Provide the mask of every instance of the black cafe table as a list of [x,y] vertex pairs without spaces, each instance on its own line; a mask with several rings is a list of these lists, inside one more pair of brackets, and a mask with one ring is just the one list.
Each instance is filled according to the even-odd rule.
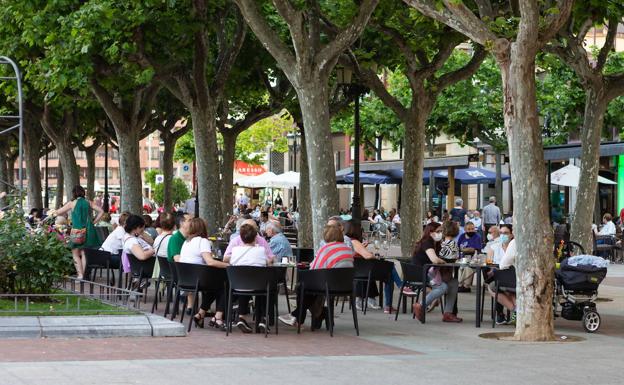
[[[483,271],[489,269],[499,267],[495,264],[459,263],[456,262],[450,263],[451,262],[443,264],[427,264],[423,265],[423,285],[429,281],[428,276],[428,271],[430,267],[451,267],[456,270],[462,267],[474,269],[477,277],[476,292],[476,303],[475,308],[476,310],[475,325],[478,329],[481,325],[481,306],[482,284],[482,279]],[[423,319],[422,323],[424,324],[426,320],[426,292],[423,288],[422,303],[421,303],[423,311]]]

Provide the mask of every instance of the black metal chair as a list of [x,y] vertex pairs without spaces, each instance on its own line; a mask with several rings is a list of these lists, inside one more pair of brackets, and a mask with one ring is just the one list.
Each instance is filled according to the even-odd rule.
[[401,262],[401,266],[403,277],[403,282],[400,291],[395,318],[396,322],[398,319],[398,315],[402,300],[404,309],[405,309],[408,295],[407,295],[402,291],[407,287],[416,287],[415,295],[409,295],[411,298],[411,305],[414,305],[414,298],[417,302],[424,289],[424,285],[422,281],[422,267],[409,263]]
[[[613,260],[613,252],[615,248],[615,237],[611,236],[597,236],[592,230],[593,250],[593,254],[599,256],[606,257],[610,260]],[[598,240],[601,240],[601,243],[599,245]]]
[[[371,283],[376,284],[377,281],[382,282],[391,282],[392,269],[394,266],[393,262],[374,259],[354,258],[354,267],[355,269],[353,282],[354,286],[358,284],[365,284],[365,290],[362,294],[362,304],[363,314],[366,314],[368,303],[365,299],[369,292]],[[383,287],[379,290],[380,300],[382,299]]]
[[[495,311],[494,307],[498,300],[498,295],[500,291],[511,292],[515,293],[516,289],[516,272],[513,266],[506,269],[502,269],[496,270],[494,272],[495,292],[494,301],[492,301],[492,306],[491,310],[493,315]],[[495,328],[496,322],[496,316],[493,316],[492,325],[493,328]]]
[[[299,320],[303,315],[303,299],[306,294],[319,295],[325,296],[327,306],[326,321],[330,331],[330,336],[333,337],[334,323],[334,308],[333,304],[336,297],[347,296],[352,310],[354,326],[356,330],[356,335],[359,335],[359,329],[357,317],[357,311],[355,305],[353,285],[355,270],[354,268],[335,268],[333,269],[320,269],[300,271],[299,282],[299,302],[298,306],[299,312]],[[301,325],[297,325],[299,334]]]
[[89,248],[85,248],[84,251],[86,260],[86,264],[85,269],[88,273],[88,280],[95,281],[96,274],[98,269],[101,271],[106,269],[106,284],[109,285],[111,274],[114,280],[115,276],[112,270],[113,268],[111,265],[111,254],[106,251]]
[[[227,280],[225,269],[212,267],[206,265],[174,262],[177,273],[177,291],[174,309],[179,308],[180,292],[182,290],[188,293],[193,293],[194,300],[192,306],[193,312],[197,312],[198,308],[198,293],[215,293],[221,290],[225,291]],[[190,316],[188,327],[188,332],[190,332],[194,316]],[[182,312],[180,321],[182,324],[184,317],[184,312]]]
[[102,244],[106,239],[110,233],[108,227],[104,226],[94,226],[96,233],[97,237],[98,236],[100,244]]
[[130,265],[132,279],[129,280],[127,287],[128,290],[132,289],[133,282],[136,282],[136,286],[141,292],[144,298],[144,304],[147,300],[147,285],[152,277],[156,259],[155,257],[151,257],[146,260],[138,260],[133,254],[129,253],[127,255]]
[[166,303],[164,312],[163,317],[166,317],[170,310],[170,304],[172,300],[173,296],[172,292],[173,292],[174,281],[170,263],[166,257],[157,257],[157,261],[159,265],[159,274],[155,286],[155,294],[152,308],[151,312],[153,313],[157,308],[159,300],[160,292],[160,286],[163,282],[166,286]]
[[[297,264],[300,263],[311,263],[314,259],[314,248],[303,248],[293,247],[292,249]],[[295,281],[295,271],[299,269],[295,267],[292,269],[291,278],[291,290],[293,290]]]
[[266,297],[265,316],[267,327],[265,327],[265,337],[268,337],[269,315],[269,308],[272,301],[274,301],[275,309],[275,318],[274,322],[275,328],[275,333],[278,334],[278,326],[277,317],[279,313],[277,296],[278,290],[278,284],[280,280],[280,274],[284,274],[282,269],[271,267],[243,266],[229,266],[226,268],[229,281],[229,287],[227,299],[226,315],[227,325],[226,335],[230,334],[232,327],[232,315],[233,311],[232,300],[233,295],[242,296],[255,296]]

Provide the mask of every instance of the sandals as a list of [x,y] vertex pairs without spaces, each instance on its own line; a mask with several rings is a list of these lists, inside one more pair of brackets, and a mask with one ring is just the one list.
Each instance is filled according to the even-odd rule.
[[211,327],[224,331],[226,330],[226,328],[225,324],[222,319],[217,319],[214,317],[212,317],[208,322],[208,326]]
[[204,321],[205,317],[199,314],[199,313],[192,317],[195,324],[195,326],[200,328],[204,328]]

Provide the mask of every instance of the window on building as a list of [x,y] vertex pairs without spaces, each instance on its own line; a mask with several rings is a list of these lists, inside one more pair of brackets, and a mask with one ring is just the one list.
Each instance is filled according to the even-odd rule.
[[160,148],[156,147],[157,148],[152,147],[150,150],[150,160],[159,160],[160,158]]

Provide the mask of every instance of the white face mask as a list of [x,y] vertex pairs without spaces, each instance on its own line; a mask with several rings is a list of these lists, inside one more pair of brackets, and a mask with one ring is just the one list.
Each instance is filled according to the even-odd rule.
[[487,234],[487,239],[488,241],[492,241],[494,238],[492,234]]
[[432,237],[435,242],[438,242],[442,240],[442,234],[437,232],[432,234]]

